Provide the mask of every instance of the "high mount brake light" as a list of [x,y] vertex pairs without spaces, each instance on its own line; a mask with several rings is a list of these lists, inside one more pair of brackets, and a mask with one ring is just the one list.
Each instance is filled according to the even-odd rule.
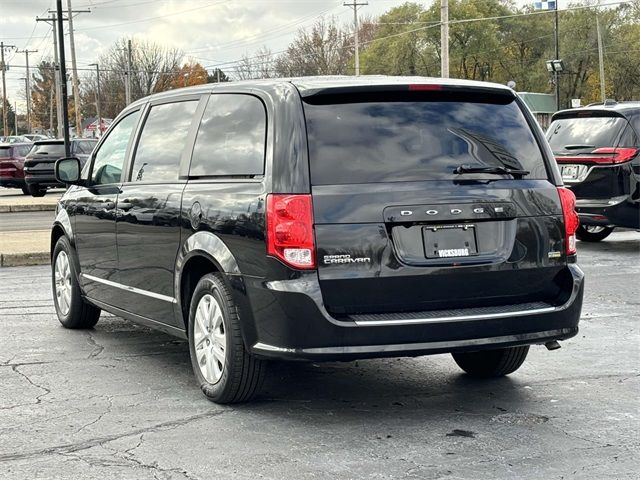
[[631,160],[637,155],[640,150],[636,148],[632,148],[622,147],[618,148],[610,147],[601,147],[603,148],[598,148],[587,154],[582,155],[560,156],[555,157],[558,163],[591,163],[605,165],[620,164]]
[[314,233],[313,228],[313,213],[311,195],[307,194],[269,194],[266,201],[267,229],[267,254],[276,257],[289,266],[300,269],[316,269]]
[[576,253],[576,234],[579,224],[579,218],[576,209],[576,197],[572,191],[564,187],[558,187],[558,191],[560,199],[563,215],[565,230],[565,253],[568,255],[572,255]]
[[438,84],[411,84],[407,87],[409,91],[439,91],[443,90],[443,86]]

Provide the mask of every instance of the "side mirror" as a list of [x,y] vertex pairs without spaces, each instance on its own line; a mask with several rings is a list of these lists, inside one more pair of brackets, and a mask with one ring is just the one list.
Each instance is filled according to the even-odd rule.
[[55,174],[56,180],[64,184],[79,185],[84,184],[80,178],[81,170],[80,160],[74,157],[70,157],[68,158],[62,158],[56,161],[55,166]]

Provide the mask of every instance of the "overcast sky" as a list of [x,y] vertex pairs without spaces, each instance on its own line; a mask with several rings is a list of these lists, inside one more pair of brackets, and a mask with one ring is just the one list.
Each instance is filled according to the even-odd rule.
[[[74,17],[74,26],[78,69],[86,69],[119,38],[127,36],[146,39],[183,50],[188,58],[194,59],[210,70],[218,64],[239,60],[244,53],[250,54],[265,44],[275,52],[284,49],[293,38],[298,29],[310,25],[321,15],[334,15],[342,22],[353,21],[353,11],[343,5],[344,0],[71,0],[74,10],[90,9],[92,13],[83,13]],[[48,9],[55,9],[55,0],[0,0],[0,40],[22,49],[39,50],[30,55],[30,65],[35,65],[43,58],[50,58],[53,54],[51,27],[45,22],[36,22],[35,17],[46,17]],[[6,62],[13,66],[7,74],[7,93],[12,104],[17,101],[19,111],[24,108],[24,53],[15,53],[15,49],[6,53]],[[403,4],[406,0],[369,0],[369,5],[360,8],[360,14],[379,15],[390,8]],[[67,61],[70,69],[70,57],[67,38]],[[430,5],[433,0],[426,0],[420,3]]]

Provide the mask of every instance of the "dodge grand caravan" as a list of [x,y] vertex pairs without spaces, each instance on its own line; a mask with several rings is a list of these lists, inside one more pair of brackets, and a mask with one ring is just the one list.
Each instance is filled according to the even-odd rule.
[[529,111],[508,87],[484,83],[408,77],[333,77],[243,82],[195,87],[157,94],[133,103],[122,112],[98,144],[83,170],[74,157],[57,161],[56,177],[71,186],[59,203],[51,237],[52,281],[57,316],[66,328],[92,328],[103,310],[187,339],[194,372],[205,396],[219,403],[244,401],[258,392],[268,359],[346,360],[375,357],[450,353],[462,369],[473,376],[492,377],[510,374],[521,366],[532,344],[545,344],[551,349],[577,333],[583,294],[583,274],[576,263],[575,234],[578,224],[573,193],[564,188],[553,155]]

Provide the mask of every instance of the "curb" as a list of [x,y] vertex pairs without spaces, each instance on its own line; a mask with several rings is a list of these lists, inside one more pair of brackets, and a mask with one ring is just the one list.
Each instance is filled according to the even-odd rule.
[[50,211],[55,211],[57,204],[20,204],[16,205],[0,205],[0,213],[8,213],[27,212]]
[[12,267],[23,266],[44,265],[48,265],[50,262],[50,252],[28,252],[30,253],[0,254],[0,267]]

